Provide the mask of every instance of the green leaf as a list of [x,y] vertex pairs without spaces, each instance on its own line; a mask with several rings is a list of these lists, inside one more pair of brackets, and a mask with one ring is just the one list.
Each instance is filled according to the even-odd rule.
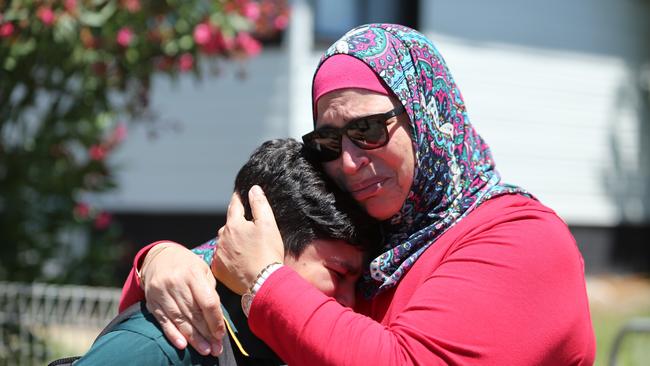
[[179,45],[178,44],[175,40],[171,40],[164,44],[163,49],[166,55],[170,56],[174,56],[178,53],[179,49]]
[[77,37],[77,32],[76,21],[69,14],[65,13],[60,16],[55,24],[54,31],[54,40],[61,43],[66,42],[74,42]]
[[194,45],[193,37],[189,35],[184,35],[186,36],[181,37],[179,41],[179,45],[182,50],[186,51],[191,49]]
[[176,22],[175,27],[176,31],[181,34],[186,33],[190,30],[190,26],[186,20],[182,18],[181,18]]
[[11,54],[17,58],[23,57],[23,56],[27,55],[36,49],[36,43],[35,39],[31,38],[24,42],[17,42],[11,46]]
[[8,71],[12,71],[16,66],[16,61],[14,57],[8,56],[3,65],[4,69]]
[[96,0],[91,2],[100,5],[103,1],[105,4],[96,11],[91,10],[84,7],[81,1],[78,6],[79,19],[82,24],[87,25],[93,27],[100,27],[106,23],[115,13],[117,8],[117,0],[108,0],[100,1]]
[[126,52],[126,58],[129,63],[134,64],[138,61],[139,57],[139,53],[137,49],[133,48],[129,48]]

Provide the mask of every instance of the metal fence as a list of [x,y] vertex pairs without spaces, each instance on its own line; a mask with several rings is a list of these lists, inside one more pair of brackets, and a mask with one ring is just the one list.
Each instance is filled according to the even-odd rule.
[[650,318],[635,318],[628,321],[619,331],[614,341],[609,361],[609,366],[634,365],[650,365]]
[[54,358],[81,354],[88,349],[97,334],[117,313],[120,289],[65,285],[41,284],[37,283],[27,284],[4,282],[0,281],[0,365],[42,365]]

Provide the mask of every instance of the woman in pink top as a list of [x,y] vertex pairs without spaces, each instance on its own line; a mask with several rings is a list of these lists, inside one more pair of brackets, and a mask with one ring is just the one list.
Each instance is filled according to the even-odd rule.
[[[227,225],[219,231],[220,243],[214,260],[220,281],[238,293],[247,293],[250,329],[291,365],[425,365],[448,364],[513,365],[592,365],[596,351],[584,283],[583,260],[565,223],[522,188],[502,183],[488,147],[471,125],[463,99],[441,55],[425,36],[407,27],[389,24],[372,24],[352,29],[325,52],[312,83],[315,130],[302,138],[330,178],[351,194],[371,216],[383,221],[384,241],[360,284],[356,312],[323,295],[286,266],[268,265],[282,261],[283,253],[273,215],[260,189],[249,193],[255,220],[246,222],[240,201],[234,196],[228,211]],[[213,339],[212,351],[217,353],[219,328],[206,310],[214,308],[214,296],[188,292],[192,275],[171,278],[163,272],[182,249],[176,248],[159,253],[144,270],[146,277],[171,286],[155,285],[146,293],[153,304],[163,304],[154,309],[170,337],[179,338],[179,331],[205,350],[200,334]],[[127,284],[125,291],[128,301],[140,295]],[[174,266],[189,267],[201,262],[188,259]]]

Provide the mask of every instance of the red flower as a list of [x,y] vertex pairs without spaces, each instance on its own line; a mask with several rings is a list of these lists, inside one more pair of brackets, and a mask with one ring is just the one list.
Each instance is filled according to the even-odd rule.
[[111,224],[112,218],[111,214],[107,212],[103,211],[97,215],[95,219],[94,224],[95,228],[99,230],[103,230],[107,228]]
[[141,9],[141,5],[139,0],[122,0],[120,4],[130,12],[133,13],[137,12]]
[[249,2],[244,5],[243,11],[243,15],[248,18],[253,22],[257,20],[260,16],[260,8],[258,3],[254,2]]
[[107,155],[107,151],[102,145],[96,144],[92,146],[91,146],[89,150],[89,155],[92,160],[99,161],[103,160],[106,156]]
[[191,53],[183,53],[179,58],[178,65],[180,70],[184,72],[192,69],[194,64],[194,58]]
[[232,37],[227,37],[216,27],[208,22],[204,22],[196,26],[193,34],[195,43],[200,47],[201,52],[210,55],[229,50],[234,46]]
[[41,7],[37,10],[37,16],[46,26],[50,26],[54,23],[55,19],[55,17],[54,13],[51,8],[45,6]]
[[67,11],[72,14],[75,14],[77,10],[77,0],[65,0],[64,3],[64,7],[66,10]]
[[193,34],[194,40],[196,44],[201,46],[205,45],[210,41],[212,30],[210,25],[206,23],[199,23],[195,28]]
[[277,30],[282,30],[286,28],[288,24],[289,19],[287,15],[282,14],[278,16],[277,16],[274,21],[274,26],[276,29]]
[[237,45],[246,55],[250,56],[254,56],[260,53],[262,48],[260,42],[253,38],[250,34],[245,32],[242,32],[237,35],[236,40]]
[[122,142],[126,137],[127,135],[127,128],[125,123],[121,122],[119,122],[112,134],[110,140],[115,144]]
[[88,216],[90,212],[90,208],[88,204],[83,202],[79,202],[81,203],[77,203],[73,210],[73,213],[75,217],[82,220],[88,218]]
[[134,34],[132,30],[128,27],[122,27],[118,32],[116,38],[117,43],[121,46],[124,47],[128,47],[132,42],[134,38]]
[[5,38],[11,36],[13,33],[15,28],[13,24],[11,23],[5,23],[0,25],[0,38]]

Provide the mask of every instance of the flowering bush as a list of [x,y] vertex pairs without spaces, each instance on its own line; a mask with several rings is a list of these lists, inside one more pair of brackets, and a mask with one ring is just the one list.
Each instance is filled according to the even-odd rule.
[[83,201],[86,194],[103,192],[115,187],[113,168],[106,159],[126,136],[127,124],[119,121],[135,120],[147,110],[150,78],[157,72],[173,76],[183,72],[201,76],[200,62],[213,62],[223,59],[240,59],[256,55],[262,50],[259,39],[274,38],[287,25],[288,5],[283,0],[170,0],[164,1],[120,0],[0,1],[0,280],[40,280],[100,284],[114,284],[112,263],[120,253],[119,231],[111,222],[110,214]]

